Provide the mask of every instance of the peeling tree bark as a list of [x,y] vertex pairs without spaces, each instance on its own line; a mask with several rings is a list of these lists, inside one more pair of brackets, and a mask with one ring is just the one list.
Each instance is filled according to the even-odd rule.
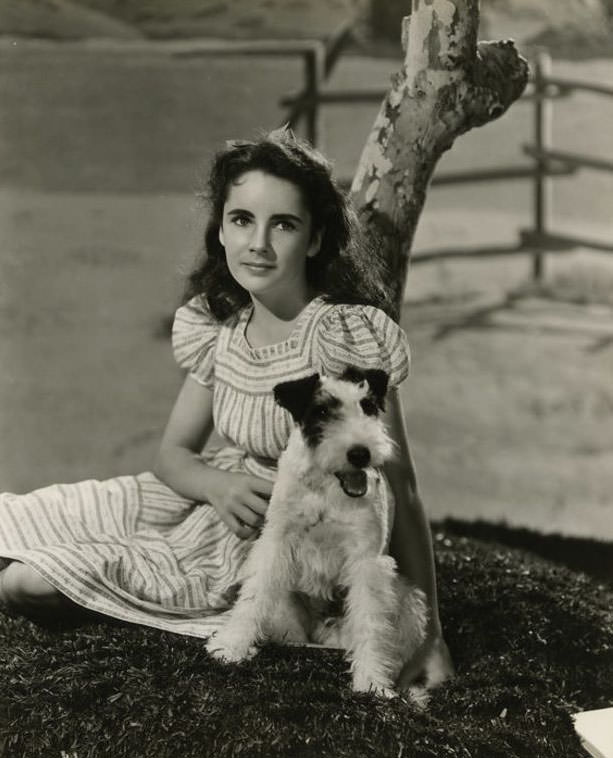
[[476,126],[482,125],[502,115],[524,90],[528,77],[528,63],[518,54],[512,41],[476,43],[479,18],[479,0],[413,0],[410,15],[403,20],[402,39],[405,58],[401,70],[392,77],[392,85],[381,107],[363,151],[351,189],[351,195],[369,244],[374,282],[384,291],[392,315],[399,316],[413,238],[425,200],[428,184],[440,155],[451,147],[456,137]]

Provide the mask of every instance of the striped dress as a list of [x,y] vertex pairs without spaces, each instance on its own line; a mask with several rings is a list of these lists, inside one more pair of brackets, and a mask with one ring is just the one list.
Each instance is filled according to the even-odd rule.
[[[83,607],[125,621],[205,638],[221,624],[235,594],[240,568],[252,543],[231,533],[209,504],[187,500],[166,486],[150,472],[103,481],[89,480],[74,484],[54,485],[23,495],[0,493],[0,568],[4,559],[16,559],[30,566],[65,595]],[[177,310],[173,331],[173,345],[177,361],[197,382],[213,390],[214,426],[226,444],[201,455],[208,464],[229,471],[247,472],[274,481],[277,460],[287,441],[292,424],[289,413],[275,404],[272,392],[274,384],[314,373],[339,375],[348,363],[368,368],[383,368],[390,374],[390,386],[398,385],[408,374],[409,358],[405,335],[400,328],[381,311],[369,306],[328,304],[321,298],[314,298],[301,313],[289,338],[280,344],[251,348],[244,333],[252,311],[251,305],[220,325],[198,297]]]

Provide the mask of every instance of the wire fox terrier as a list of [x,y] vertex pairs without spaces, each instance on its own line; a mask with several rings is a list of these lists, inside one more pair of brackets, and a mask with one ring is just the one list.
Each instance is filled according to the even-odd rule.
[[[275,401],[290,412],[296,423],[278,463],[278,472],[262,531],[245,561],[242,586],[226,625],[206,644],[211,655],[226,662],[240,662],[255,654],[258,641],[329,643],[345,649],[351,662],[353,689],[391,696],[400,670],[424,640],[427,617],[425,595],[398,575],[394,559],[385,553],[389,519],[387,486],[378,469],[392,456],[393,446],[381,418],[389,378],[383,370],[362,370],[350,365],[340,379],[316,375],[274,386]],[[338,599],[340,593],[344,599],[341,617],[318,622],[314,610],[320,604]]]

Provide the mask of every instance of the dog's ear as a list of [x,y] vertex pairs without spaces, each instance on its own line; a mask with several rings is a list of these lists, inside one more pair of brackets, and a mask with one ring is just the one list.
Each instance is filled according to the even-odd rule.
[[341,377],[342,380],[349,381],[358,384],[364,381],[368,383],[370,391],[374,396],[380,408],[383,410],[385,396],[387,391],[389,378],[387,372],[381,369],[362,369],[353,365],[348,365],[345,369]]
[[366,372],[354,365],[347,365],[345,368],[343,373],[340,378],[343,381],[348,381],[357,384],[359,384],[366,380]]
[[372,394],[375,396],[377,403],[382,410],[384,410],[384,402],[387,391],[389,379],[388,373],[381,369],[367,369],[364,373]]
[[320,382],[320,375],[316,373],[297,380],[289,381],[277,384],[273,389],[275,400],[279,405],[290,412],[295,422],[298,423],[302,420],[307,409]]

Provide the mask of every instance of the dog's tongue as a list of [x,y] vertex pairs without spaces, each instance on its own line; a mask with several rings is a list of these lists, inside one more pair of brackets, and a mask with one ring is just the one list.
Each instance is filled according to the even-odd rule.
[[360,469],[335,473],[340,482],[342,489],[348,496],[355,497],[359,497],[365,495],[367,490],[367,475],[365,470]]

